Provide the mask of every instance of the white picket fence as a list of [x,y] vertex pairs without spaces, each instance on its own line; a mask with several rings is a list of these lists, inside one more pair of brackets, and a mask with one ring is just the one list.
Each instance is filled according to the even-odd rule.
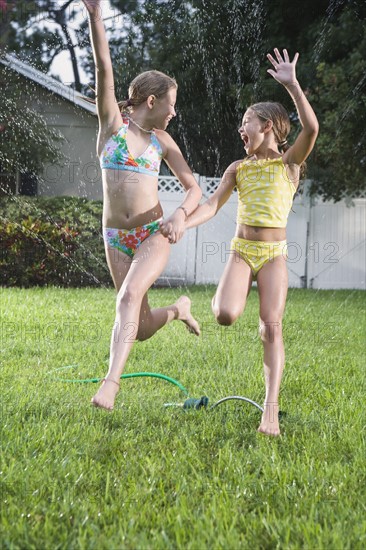
[[[366,289],[365,265],[366,199],[353,199],[348,205],[345,200],[335,204],[318,200],[310,200],[306,192],[309,182],[305,182],[305,193],[295,199],[292,212],[289,217],[287,230],[289,286],[328,289]],[[235,231],[237,203],[237,195],[235,191],[227,202],[213,219],[199,227],[188,230],[180,241],[171,247],[171,255],[168,265],[158,282],[169,285],[218,283],[228,258],[230,241]],[[159,180],[159,196],[166,216],[170,215],[183,201],[184,190],[175,177],[161,176]],[[212,194],[220,181],[218,178],[211,178],[195,175],[203,192],[203,200]]]

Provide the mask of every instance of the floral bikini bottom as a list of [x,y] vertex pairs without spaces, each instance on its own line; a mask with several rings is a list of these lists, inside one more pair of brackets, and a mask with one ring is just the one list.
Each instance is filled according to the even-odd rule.
[[145,239],[159,231],[161,218],[150,223],[131,229],[120,229],[103,227],[103,237],[105,241],[110,247],[115,248],[133,258],[139,247]]

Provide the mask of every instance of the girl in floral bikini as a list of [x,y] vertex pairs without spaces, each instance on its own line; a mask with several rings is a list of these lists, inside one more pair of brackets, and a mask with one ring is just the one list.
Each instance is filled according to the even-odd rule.
[[[257,280],[260,306],[259,317],[260,336],[264,347],[264,371],[266,390],[263,415],[258,431],[268,435],[276,436],[280,434],[278,418],[278,398],[285,357],[282,333],[282,319],[284,311],[288,284],[286,261],[286,229],[287,219],[298,183],[301,165],[312,151],[318,132],[317,119],[296,78],[295,69],[298,53],[291,63],[286,49],[282,55],[275,49],[275,58],[268,53],[268,57],[274,68],[267,71],[284,86],[294,101],[302,128],[293,145],[289,146],[286,139],[291,127],[287,112],[281,104],[268,102],[254,104],[245,112],[239,132],[247,155],[245,159],[234,162],[227,169],[218,188],[210,199],[196,209],[186,222],[186,228],[197,226],[211,219],[228,199],[236,186],[238,191],[238,209],[236,233],[231,242],[231,253],[212,303],[213,312],[219,324],[230,325],[236,321],[244,310],[253,279]],[[162,225],[162,234],[169,235],[169,228]]]
[[[197,206],[201,197],[201,191],[175,142],[165,130],[175,113],[177,86],[175,80],[158,71],[148,71],[136,76],[129,88],[129,98],[117,105],[114,93],[113,71],[101,11],[101,0],[83,0],[88,12],[94,59],[96,67],[96,101],[99,124],[97,151],[101,163],[103,178],[103,231],[107,261],[117,293],[116,316],[111,338],[109,370],[100,388],[92,400],[92,404],[112,411],[119,386],[119,380],[134,341],[147,339],[168,323],[176,319],[183,321],[193,333],[199,335],[199,325],[190,313],[190,299],[183,295],[174,305],[150,310],[147,297],[147,291],[162,272],[168,261],[171,243],[177,242],[183,234],[185,220]],[[158,197],[158,178],[160,163],[163,158],[187,191],[183,204],[163,223],[169,234],[168,238],[162,235],[159,227],[163,214]]]

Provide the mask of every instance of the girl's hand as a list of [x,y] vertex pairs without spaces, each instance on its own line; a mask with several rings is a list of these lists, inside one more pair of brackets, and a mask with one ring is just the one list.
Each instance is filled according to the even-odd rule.
[[292,62],[290,62],[288,53],[286,49],[283,50],[283,59],[277,47],[274,50],[277,60],[277,61],[273,58],[271,54],[267,54],[267,57],[274,67],[275,70],[269,68],[267,71],[274,79],[280,83],[285,86],[296,83],[297,82],[295,66],[300,54],[296,53]]
[[160,222],[160,231],[164,237],[168,238],[169,242],[173,244],[179,241],[183,235],[185,230],[185,215],[183,210],[177,209],[169,218]]

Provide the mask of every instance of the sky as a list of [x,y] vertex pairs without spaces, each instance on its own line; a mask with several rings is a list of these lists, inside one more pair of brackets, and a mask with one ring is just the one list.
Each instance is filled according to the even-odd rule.
[[[74,78],[69,51],[64,51],[55,58],[50,68],[50,72],[60,77],[63,83],[67,85],[74,82]],[[87,13],[85,7],[81,1],[74,0],[73,4],[69,8],[74,7],[78,14],[69,24],[69,31],[75,36],[74,30],[78,29],[80,24],[87,17]],[[103,18],[106,19],[105,24],[107,31],[113,26],[113,20],[108,18],[114,15],[114,13],[111,8],[109,0],[103,0]],[[89,78],[83,70],[79,63],[80,78],[82,83],[86,84],[89,83]],[[48,23],[48,28],[51,30],[57,26],[57,24]],[[82,51],[79,47],[76,50],[78,56],[81,56]]]
[[[64,84],[68,84],[74,82],[74,78],[70,56],[68,51],[64,51],[56,57],[51,66],[51,73],[59,76]],[[77,12],[77,16],[73,18],[69,25],[69,31],[75,35],[73,31],[78,29],[81,22],[84,21],[87,16],[87,12],[82,1],[78,0],[74,0],[70,8],[74,8]],[[112,9],[109,0],[103,0],[102,6],[103,12],[103,17],[108,37],[108,31],[114,28],[116,17],[116,11]],[[90,79],[83,70],[80,64],[79,65],[80,77],[83,84],[88,84]],[[52,29],[58,25],[49,23],[47,28]],[[77,54],[79,57],[83,51],[79,48],[76,49]],[[63,4],[65,0],[61,0]]]
[[[68,85],[74,82],[74,78],[69,51],[65,50],[54,58],[50,68],[50,74],[58,76],[64,84]],[[79,29],[80,24],[84,21],[87,16],[87,12],[83,3],[81,0],[74,0],[69,7],[70,13],[73,9],[76,13],[68,23],[68,29],[73,39],[73,43],[77,43],[77,37],[75,31]],[[108,36],[109,32],[121,23],[122,17],[116,17],[117,12],[111,6],[109,0],[102,0],[103,17]],[[46,19],[42,21],[36,17],[36,25],[40,28],[47,28],[50,32],[60,28],[58,24]],[[88,84],[90,79],[83,70],[80,63],[79,66],[80,77],[83,84]],[[76,47],[76,53],[79,58],[82,54],[83,50]],[[61,5],[65,3],[65,0],[59,0],[55,3]]]

